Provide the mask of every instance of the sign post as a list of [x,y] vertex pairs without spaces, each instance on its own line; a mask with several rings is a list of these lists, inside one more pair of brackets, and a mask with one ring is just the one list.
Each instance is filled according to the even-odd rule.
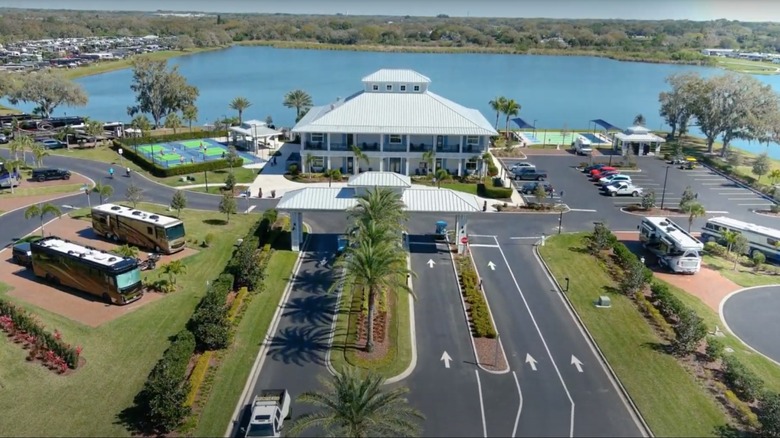
[[122,167],[124,167],[123,156],[123,149],[119,147],[117,151],[120,157],[120,161],[122,165]]

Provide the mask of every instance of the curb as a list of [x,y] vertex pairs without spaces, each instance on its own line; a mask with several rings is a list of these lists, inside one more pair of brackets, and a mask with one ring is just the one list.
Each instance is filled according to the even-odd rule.
[[747,343],[734,333],[734,331],[729,327],[727,322],[724,317],[723,308],[728,299],[737,294],[755,289],[771,287],[778,287],[775,285],[764,285],[762,286],[757,286],[742,288],[729,294],[720,301],[718,311],[719,317],[725,328],[729,333],[743,345],[750,349],[752,351],[779,366],[780,366],[780,362],[767,356]]
[[[629,211],[626,210],[625,207],[619,208],[622,213],[640,217],[647,217],[647,216]],[[664,217],[687,217],[687,215],[683,214],[676,213],[674,214],[665,214]]]
[[[49,202],[81,194],[84,192],[80,190],[75,192],[60,195],[53,198],[37,202],[37,203],[44,202]],[[36,203],[35,202],[28,204],[15,208],[11,210],[0,213],[0,217],[18,210],[24,209]],[[94,180],[80,173],[76,172],[71,173],[76,174],[88,180],[92,185],[93,188],[96,184]]]
[[752,213],[766,217],[771,217],[776,218],[780,217],[777,214],[765,213],[754,209],[750,211],[752,212]]
[[565,210],[559,211],[536,211],[532,210],[528,211],[495,211],[492,213],[511,214],[527,214],[550,215],[559,215],[562,213],[568,213],[573,210],[567,205]]
[[[403,372],[398,375],[385,380],[384,384],[389,384],[398,382],[404,379],[410,375],[416,367],[417,363],[416,327],[414,311],[414,304],[415,298],[413,295],[409,297],[410,323],[411,353],[411,358],[409,366]],[[409,253],[407,253],[407,267],[411,272],[411,258]],[[413,291],[411,276],[407,278],[408,287]]]
[[[460,299],[464,313],[464,317],[466,324],[469,329],[469,338],[471,342],[476,365],[484,371],[493,374],[503,374],[508,373],[510,369],[503,345],[499,337],[498,342],[508,368],[504,370],[495,371],[486,369],[480,362],[477,353],[473,335],[471,332],[469,320],[462,289],[459,280],[457,269],[455,265],[455,261],[451,251],[450,250],[450,255],[458,289]],[[481,291],[485,299],[486,305],[494,327],[496,327],[490,307],[487,298],[484,294],[484,291]],[[474,263],[469,250],[469,256],[473,265]],[[475,271],[479,279],[479,276],[475,266]]]
[[573,305],[552,273],[549,267],[542,257],[539,255],[538,246],[535,246],[533,251],[536,258],[539,263],[544,269],[545,273],[548,278],[554,285],[559,295],[566,305],[569,311],[574,317],[575,321],[585,336],[588,343],[596,353],[600,359],[608,376],[617,388],[619,393],[627,406],[635,417],[635,422],[642,432],[644,436],[653,437],[653,433],[637,406],[611,366],[600,348],[582,320]]

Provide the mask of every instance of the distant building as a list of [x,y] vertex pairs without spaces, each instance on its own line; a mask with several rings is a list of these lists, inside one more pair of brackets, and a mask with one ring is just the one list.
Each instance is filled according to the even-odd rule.
[[703,55],[710,56],[727,56],[731,55],[735,53],[735,49],[724,49],[712,48],[708,48],[706,49],[702,49],[701,52]]

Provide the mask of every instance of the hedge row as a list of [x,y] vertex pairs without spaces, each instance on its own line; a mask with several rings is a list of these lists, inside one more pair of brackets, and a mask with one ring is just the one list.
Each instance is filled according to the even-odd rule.
[[736,357],[729,355],[722,358],[722,368],[724,381],[729,388],[742,400],[749,403],[760,397],[763,387],[763,383],[760,378],[737,359]]
[[9,317],[13,326],[13,330],[25,333],[34,337],[35,345],[46,350],[50,350],[62,359],[70,369],[77,369],[81,350],[79,347],[73,347],[61,340],[58,336],[47,331],[43,326],[39,324],[35,317],[28,312],[7,301],[0,299],[0,316],[4,316]]
[[202,351],[223,349],[229,345],[232,337],[232,325],[228,317],[227,295],[232,291],[234,280],[233,275],[229,273],[223,273],[212,283],[198,305],[188,323],[188,329],[192,331],[196,339],[198,349]]
[[206,351],[199,357],[189,377],[190,386],[185,405],[191,407],[194,403],[200,389],[207,374],[210,364],[211,359],[213,355],[214,351]]
[[477,195],[484,198],[495,199],[506,199],[511,198],[513,192],[513,188],[498,187],[486,185],[480,182],[477,186]]
[[[124,144],[115,139],[111,147],[114,150],[123,149],[123,157],[130,160],[143,169],[155,176],[161,178],[173,176],[225,169],[231,166],[230,160],[222,159],[188,164],[184,164],[168,168],[158,166],[152,163],[144,156],[137,154],[133,146]],[[240,167],[243,163],[243,159],[239,157],[236,161],[232,163],[233,167]],[[154,141],[161,142],[160,138]]]
[[225,130],[206,131],[191,131],[187,130],[181,132],[157,136],[132,137],[126,138],[126,143],[130,145],[139,145],[171,142],[187,140],[223,137],[227,135]]
[[496,332],[492,322],[485,298],[478,284],[477,274],[469,258],[463,256],[459,263],[459,272],[461,285],[465,301],[469,306],[468,311],[472,326],[473,335],[476,337],[495,338]]

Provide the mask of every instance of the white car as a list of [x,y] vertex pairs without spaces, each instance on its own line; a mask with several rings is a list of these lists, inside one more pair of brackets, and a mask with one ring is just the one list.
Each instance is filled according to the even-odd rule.
[[605,186],[615,182],[624,182],[631,183],[632,181],[630,176],[621,174],[612,175],[607,177],[603,177],[599,179],[599,183],[603,186]]
[[607,195],[612,196],[631,196],[636,197],[641,196],[643,192],[642,188],[635,186],[629,182],[616,182],[606,186],[605,191]]

